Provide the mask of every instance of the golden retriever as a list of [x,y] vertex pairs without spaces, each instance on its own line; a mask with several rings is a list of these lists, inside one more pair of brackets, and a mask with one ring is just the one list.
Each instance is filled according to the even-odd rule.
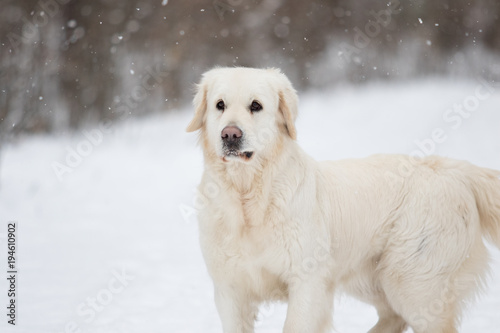
[[464,162],[438,157],[419,158],[400,155],[377,155],[364,159],[317,163],[296,144],[297,95],[289,80],[278,69],[216,68],[204,74],[194,99],[195,114],[186,131],[199,131],[204,157],[204,172],[199,189],[201,205],[198,214],[202,253],[214,284],[216,304],[225,333],[253,332],[259,303],[281,299],[289,303],[283,333],[305,333],[328,332],[331,328],[334,292],[340,289],[376,307],[380,319],[369,332],[399,333],[410,327],[417,333],[456,333],[464,303],[482,288],[488,267],[488,255],[483,236],[500,247],[500,173]]

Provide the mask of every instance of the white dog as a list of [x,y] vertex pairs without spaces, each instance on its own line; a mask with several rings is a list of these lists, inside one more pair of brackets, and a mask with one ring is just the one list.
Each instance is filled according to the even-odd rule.
[[333,162],[315,162],[296,143],[297,96],[289,80],[277,69],[217,68],[204,74],[194,100],[195,114],[186,131],[200,130],[200,143],[203,149],[205,168],[199,189],[202,205],[198,215],[202,251],[215,288],[215,300],[225,333],[253,332],[254,320],[261,302],[279,300],[289,303],[283,332],[306,333],[326,332],[331,329],[333,294],[339,288],[376,307],[380,319],[370,332],[399,333],[410,327],[417,333],[456,333],[464,302],[475,294],[483,284],[488,265],[488,254],[483,241],[483,235],[500,248],[500,173],[463,162],[438,157],[414,158],[406,156],[379,155],[364,159]]

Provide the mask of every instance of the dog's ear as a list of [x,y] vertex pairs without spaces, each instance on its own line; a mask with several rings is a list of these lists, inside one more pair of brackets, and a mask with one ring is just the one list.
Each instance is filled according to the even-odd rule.
[[293,140],[297,140],[297,134],[295,125],[295,121],[297,117],[298,111],[298,97],[296,92],[288,78],[283,74],[279,71],[280,78],[279,99],[279,110],[283,116],[284,120],[284,124],[287,131],[289,135]]
[[205,115],[207,107],[207,87],[206,80],[202,80],[197,86],[197,91],[193,100],[193,104],[195,108],[195,113],[193,118],[189,124],[186,129],[187,132],[192,132],[200,129],[203,125]]

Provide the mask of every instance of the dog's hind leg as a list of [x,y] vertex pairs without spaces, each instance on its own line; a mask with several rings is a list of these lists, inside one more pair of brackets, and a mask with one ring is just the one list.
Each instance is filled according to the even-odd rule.
[[[481,287],[484,282],[484,276],[487,266],[487,251],[478,234],[476,239],[471,242],[475,244],[467,246],[467,255],[460,255],[460,246],[464,247],[464,242],[447,242],[445,252],[431,244],[427,243],[428,251],[422,259],[419,254],[412,257],[405,252],[408,248],[400,248],[399,252],[393,251],[384,258],[385,267],[379,276],[382,288],[391,307],[405,320],[415,333],[457,333],[460,322],[460,318],[464,302],[472,298]],[[405,261],[398,260],[400,256],[409,258]],[[441,238],[439,245],[445,243]]]

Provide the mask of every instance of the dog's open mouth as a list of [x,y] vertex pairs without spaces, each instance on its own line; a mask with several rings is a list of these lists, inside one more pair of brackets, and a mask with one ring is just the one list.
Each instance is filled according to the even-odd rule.
[[243,151],[243,152],[235,150],[227,150],[229,151],[225,151],[225,153],[223,159],[226,163],[228,159],[236,158],[238,159],[239,158],[245,161],[249,161],[253,156],[254,152],[250,151]]

